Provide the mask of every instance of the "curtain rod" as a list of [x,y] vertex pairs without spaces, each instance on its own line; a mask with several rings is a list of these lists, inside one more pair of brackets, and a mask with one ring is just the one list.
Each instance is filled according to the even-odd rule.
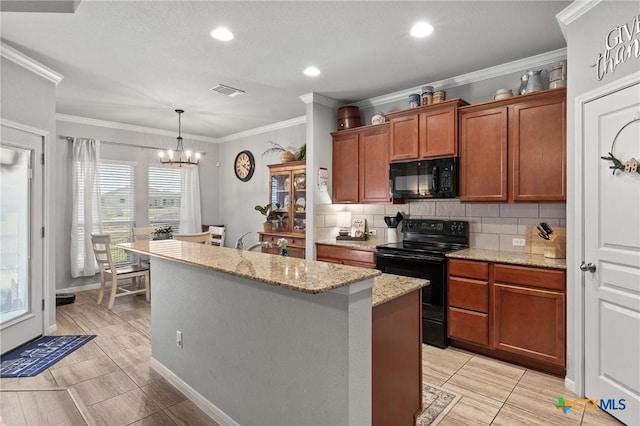
[[[134,147],[146,149],[158,150],[165,151],[169,148],[162,148],[142,145],[127,143],[123,143],[115,142],[100,140],[101,143],[118,145]],[[58,135],[58,139],[65,139],[70,142],[73,142],[74,137],[62,135]],[[202,155],[206,155],[206,152],[198,151]],[[93,138],[83,138],[86,139],[95,139]]]

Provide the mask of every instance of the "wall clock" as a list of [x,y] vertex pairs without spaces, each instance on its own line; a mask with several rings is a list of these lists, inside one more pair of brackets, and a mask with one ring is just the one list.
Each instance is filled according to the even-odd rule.
[[242,181],[246,182],[250,180],[255,170],[255,160],[251,152],[246,150],[239,152],[236,157],[234,163],[234,169],[236,177]]

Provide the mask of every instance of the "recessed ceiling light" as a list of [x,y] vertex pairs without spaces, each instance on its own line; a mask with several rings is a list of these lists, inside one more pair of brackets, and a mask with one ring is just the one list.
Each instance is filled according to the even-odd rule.
[[233,39],[234,37],[233,33],[226,28],[224,27],[219,27],[215,29],[213,29],[210,33],[211,37],[218,40],[223,41],[229,41]]
[[420,38],[425,37],[431,34],[434,30],[433,26],[425,22],[419,22],[414,25],[411,29],[410,33],[413,37]]
[[305,75],[313,77],[320,75],[320,70],[317,68],[312,66],[308,66],[310,67],[305,68],[304,73]]

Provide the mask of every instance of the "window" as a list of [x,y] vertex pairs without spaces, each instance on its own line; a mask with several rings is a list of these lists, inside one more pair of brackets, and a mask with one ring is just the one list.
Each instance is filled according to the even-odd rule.
[[[112,250],[113,259],[115,263],[126,263],[131,261],[129,254],[123,250],[113,247],[118,243],[130,241],[130,237],[135,221],[135,192],[134,177],[135,163],[130,163],[102,161],[99,166],[100,201],[103,218],[103,232],[111,234]],[[78,235],[78,253],[84,253],[84,241],[83,226],[81,226]],[[84,182],[80,180],[78,193],[80,198],[79,206],[84,205]],[[79,207],[78,224],[83,225],[84,216],[79,213],[83,210]],[[74,167],[83,168],[82,163],[77,163]],[[82,266],[77,258],[79,268]],[[84,176],[84,173],[79,173],[79,176]]]
[[153,166],[149,166],[149,205],[148,218],[150,227],[164,225],[172,226],[173,232],[179,232],[180,212],[181,198],[184,175],[182,169],[176,169]]
[[[99,168],[101,201],[103,220],[103,232],[111,235],[111,241],[113,245],[131,241],[132,229],[135,225],[135,186],[134,181],[135,165],[130,163],[102,161]],[[130,262],[131,254],[113,246],[112,252],[114,263],[120,263]]]

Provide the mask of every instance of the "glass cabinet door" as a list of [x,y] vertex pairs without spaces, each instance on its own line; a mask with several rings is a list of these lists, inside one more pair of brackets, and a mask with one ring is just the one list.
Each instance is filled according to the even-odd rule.
[[275,217],[273,221],[273,230],[282,232],[290,230],[290,224],[291,192],[291,174],[287,172],[280,174],[273,174],[271,177],[271,197],[272,211]]
[[306,228],[306,173],[301,171],[299,172],[293,172],[293,216],[294,217],[293,224],[293,231],[304,232]]

